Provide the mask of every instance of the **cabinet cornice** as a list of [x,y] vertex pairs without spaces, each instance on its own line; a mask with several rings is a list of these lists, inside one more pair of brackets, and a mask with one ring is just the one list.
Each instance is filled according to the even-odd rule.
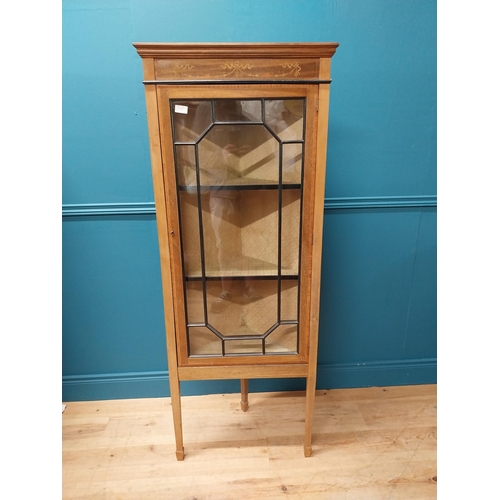
[[339,44],[335,42],[284,43],[171,43],[137,42],[133,44],[141,58],[170,59],[182,59],[191,58],[196,59],[208,57],[215,58],[300,58],[329,58],[334,55]]

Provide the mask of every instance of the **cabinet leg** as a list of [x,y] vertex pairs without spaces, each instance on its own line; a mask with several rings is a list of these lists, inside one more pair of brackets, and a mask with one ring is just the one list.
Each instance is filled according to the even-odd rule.
[[305,425],[304,452],[304,457],[310,457],[312,454],[312,427],[314,407],[314,403],[316,384],[316,377],[307,376],[306,391]]
[[241,406],[241,410],[245,412],[247,411],[249,407],[248,398],[248,379],[241,379],[241,400],[240,404]]
[[171,380],[170,389],[171,387],[171,399],[174,427],[176,446],[176,450],[175,454],[178,461],[182,461],[184,458],[184,449],[183,445],[182,424],[181,403],[180,394],[180,384],[178,380],[175,382]]

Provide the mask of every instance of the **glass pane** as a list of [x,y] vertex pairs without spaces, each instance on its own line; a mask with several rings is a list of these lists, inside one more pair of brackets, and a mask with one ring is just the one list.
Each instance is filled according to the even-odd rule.
[[298,280],[283,280],[281,284],[281,321],[298,321]]
[[266,353],[293,353],[297,352],[298,325],[294,324],[289,325],[280,325],[265,339]]
[[262,340],[229,340],[225,342],[225,350],[226,354],[262,354]]
[[283,184],[301,184],[302,164],[302,144],[293,143],[289,144],[285,143],[283,146]]
[[231,276],[238,275],[243,266],[240,261],[242,256],[241,247],[241,226],[240,221],[241,211],[239,201],[239,192],[227,190],[210,190],[203,198],[203,223],[205,252],[206,272],[207,276]]
[[249,121],[254,122],[262,122],[262,104],[260,100],[246,100],[246,101],[231,99],[223,99],[221,100],[215,100],[215,120],[218,122],[245,122]]
[[222,355],[222,342],[215,334],[205,327],[188,327],[189,349],[190,355]]
[[282,275],[298,275],[299,271],[300,228],[300,189],[287,189],[282,191],[282,250],[281,269]]
[[196,281],[189,281],[185,283],[186,300],[187,318],[188,324],[199,323],[205,323],[203,293],[203,289],[202,280]]
[[278,190],[261,190],[259,191],[246,191],[241,203],[242,241],[242,252],[245,257],[245,265],[256,275],[277,275],[278,257],[278,221],[279,199]]
[[278,255],[278,190],[211,190],[202,197],[206,271],[207,276],[224,276],[228,277],[243,276],[258,276],[277,275]]
[[185,186],[190,188],[196,190],[196,171],[195,148],[194,146],[175,146],[176,158],[175,157],[177,176],[177,181],[179,186]]
[[174,142],[196,142],[199,137],[208,127],[212,122],[212,116],[211,101],[174,101],[172,104],[172,111],[174,134]]
[[277,280],[228,279],[217,281],[209,281],[207,289],[208,323],[223,336],[263,335],[277,323]]
[[304,99],[290,100],[292,99],[286,99],[282,100],[265,100],[265,121],[270,128],[279,136],[282,141],[294,141],[303,139],[303,127]]
[[186,191],[179,191],[179,197],[180,217],[183,255],[185,275],[189,277],[201,277],[201,262],[200,241],[198,203],[198,197],[196,192]]
[[262,125],[251,124],[247,125],[215,125],[203,138],[199,144],[199,160],[202,185],[222,189],[226,186],[232,186],[250,184],[274,184],[278,182],[279,170],[279,144],[269,131]]

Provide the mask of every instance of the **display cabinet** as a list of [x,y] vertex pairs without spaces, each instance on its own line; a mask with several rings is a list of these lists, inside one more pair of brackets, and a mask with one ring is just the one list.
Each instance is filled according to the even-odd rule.
[[178,460],[184,459],[181,411],[180,380],[241,379],[241,410],[248,410],[248,378],[306,377],[304,455],[310,457],[317,358],[320,276],[330,73],[330,62],[338,43],[201,44],[135,43],[135,47],[142,58],[161,263],[170,386]]

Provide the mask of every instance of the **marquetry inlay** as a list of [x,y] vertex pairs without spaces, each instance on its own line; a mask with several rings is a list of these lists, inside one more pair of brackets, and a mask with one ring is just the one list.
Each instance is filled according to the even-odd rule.
[[218,59],[188,60],[170,60],[160,59],[155,62],[156,80],[176,80],[235,79],[312,79],[318,74],[319,64],[319,59],[300,59],[288,61],[273,59],[247,59],[243,60],[237,59],[222,60]]

